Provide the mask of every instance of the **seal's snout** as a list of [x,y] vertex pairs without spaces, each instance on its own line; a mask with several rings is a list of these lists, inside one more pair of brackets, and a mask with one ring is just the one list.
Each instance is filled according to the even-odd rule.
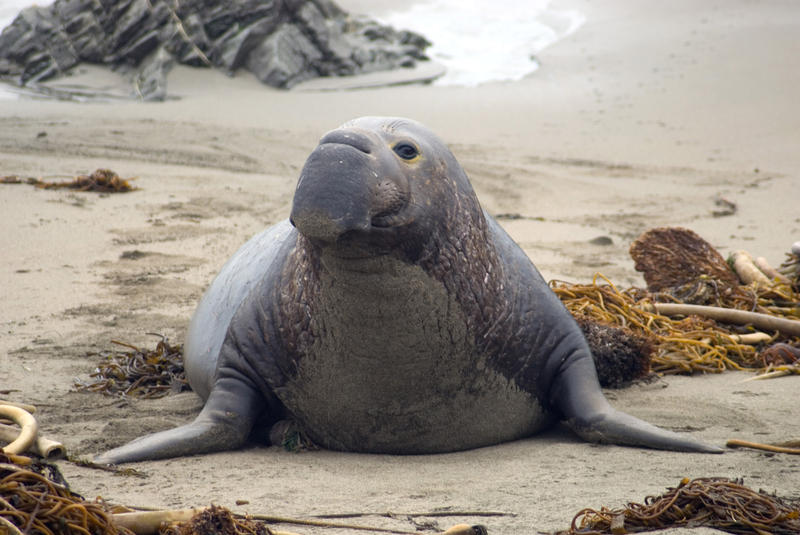
[[355,127],[348,127],[331,131],[322,137],[319,144],[309,157],[302,171],[295,193],[290,221],[305,237],[326,243],[336,242],[343,235],[352,231],[367,232],[376,228],[385,229],[403,223],[403,209],[408,204],[409,194],[408,182],[400,170],[396,155],[388,149],[389,145],[374,132]]
[[309,157],[301,173],[294,196],[290,220],[300,233],[309,238],[327,242],[334,242],[344,233],[354,230],[367,230],[371,224],[371,193],[369,181],[369,155],[362,150],[353,150],[353,144],[332,143],[321,143]]
[[343,181],[325,180],[313,175],[302,175],[295,194],[290,218],[290,222],[306,237],[328,243],[334,242],[341,236],[349,231],[369,229],[371,222],[369,212],[369,190],[362,181],[352,179]]

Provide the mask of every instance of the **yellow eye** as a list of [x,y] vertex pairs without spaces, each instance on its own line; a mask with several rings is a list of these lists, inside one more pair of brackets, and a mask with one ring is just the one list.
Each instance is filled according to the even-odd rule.
[[394,152],[401,158],[405,160],[412,160],[419,156],[419,150],[412,144],[408,142],[402,141],[393,146]]

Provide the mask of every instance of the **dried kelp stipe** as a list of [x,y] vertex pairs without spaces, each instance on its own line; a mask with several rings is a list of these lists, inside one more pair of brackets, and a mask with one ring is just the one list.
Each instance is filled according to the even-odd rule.
[[692,480],[686,478],[675,488],[670,488],[663,496],[646,496],[644,504],[632,503],[621,509],[584,509],[573,518],[571,529],[559,535],[621,534],[642,532],[677,527],[709,527],[739,535],[795,535],[800,532],[800,508],[775,496],[745,487],[740,480],[730,480],[723,478],[700,478]]
[[182,345],[171,345],[166,337],[162,337],[153,350],[142,349],[133,345],[117,341],[111,343],[128,348],[132,351],[120,352],[116,351],[104,354],[105,359],[90,376],[94,381],[75,380],[77,390],[99,392],[109,395],[130,396],[144,398],[156,398],[190,389],[183,366]]
[[57,468],[47,463],[35,463],[25,466],[14,462],[12,458],[0,453],[0,532],[4,531],[14,535],[27,534],[56,535],[131,535],[132,532],[114,525],[110,514],[101,503],[87,502],[84,498],[70,490]]
[[76,177],[71,181],[61,182],[54,182],[30,177],[24,178],[13,175],[0,177],[0,183],[9,184],[29,184],[44,189],[70,189],[80,191],[88,191],[104,193],[121,193],[128,192],[138,189],[130,184],[130,179],[123,179],[115,172],[109,169],[99,169],[88,175],[80,175]]
[[187,522],[171,525],[159,531],[160,535],[269,535],[273,533],[262,523],[247,519],[235,517],[229,509],[213,505],[211,507],[195,515]]

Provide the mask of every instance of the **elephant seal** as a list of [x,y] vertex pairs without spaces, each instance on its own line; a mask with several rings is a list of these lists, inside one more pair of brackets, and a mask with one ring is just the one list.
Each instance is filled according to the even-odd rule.
[[578,326],[527,257],[492,217],[483,211],[464,171],[444,143],[420,124],[406,119],[363,117],[325,134],[304,165],[294,195],[290,218],[252,238],[226,263],[203,297],[191,321],[185,346],[185,365],[191,386],[207,401],[194,422],[135,440],[98,456],[98,462],[119,463],[233,449],[245,443],[252,431],[291,417],[317,444],[330,449],[360,452],[415,454],[464,450],[527,437],[560,419],[586,440],[683,451],[719,452],[723,450],[654,426],[612,408],[601,392],[590,350]]

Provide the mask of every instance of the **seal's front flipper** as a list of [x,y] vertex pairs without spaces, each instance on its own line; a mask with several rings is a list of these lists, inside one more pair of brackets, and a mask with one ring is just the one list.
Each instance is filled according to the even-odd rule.
[[551,389],[551,400],[560,410],[567,425],[587,441],[646,447],[665,450],[710,453],[722,453],[724,449],[692,439],[684,435],[662,429],[611,407],[603,395],[598,382],[592,359],[584,357],[569,358],[563,364]]
[[716,446],[704,443],[683,435],[657,427],[623,412],[618,411],[609,405],[607,411],[589,415],[589,418],[582,416],[573,416],[564,421],[570,428],[587,441],[645,447],[664,450],[709,453],[723,453],[723,449]]
[[112,464],[169,458],[188,455],[234,449],[244,444],[256,419],[263,410],[263,404],[260,394],[248,385],[240,384],[223,384],[227,381],[223,379],[215,385],[202,411],[193,422],[176,428],[141,437],[122,446],[105,452],[94,459],[96,463]]

